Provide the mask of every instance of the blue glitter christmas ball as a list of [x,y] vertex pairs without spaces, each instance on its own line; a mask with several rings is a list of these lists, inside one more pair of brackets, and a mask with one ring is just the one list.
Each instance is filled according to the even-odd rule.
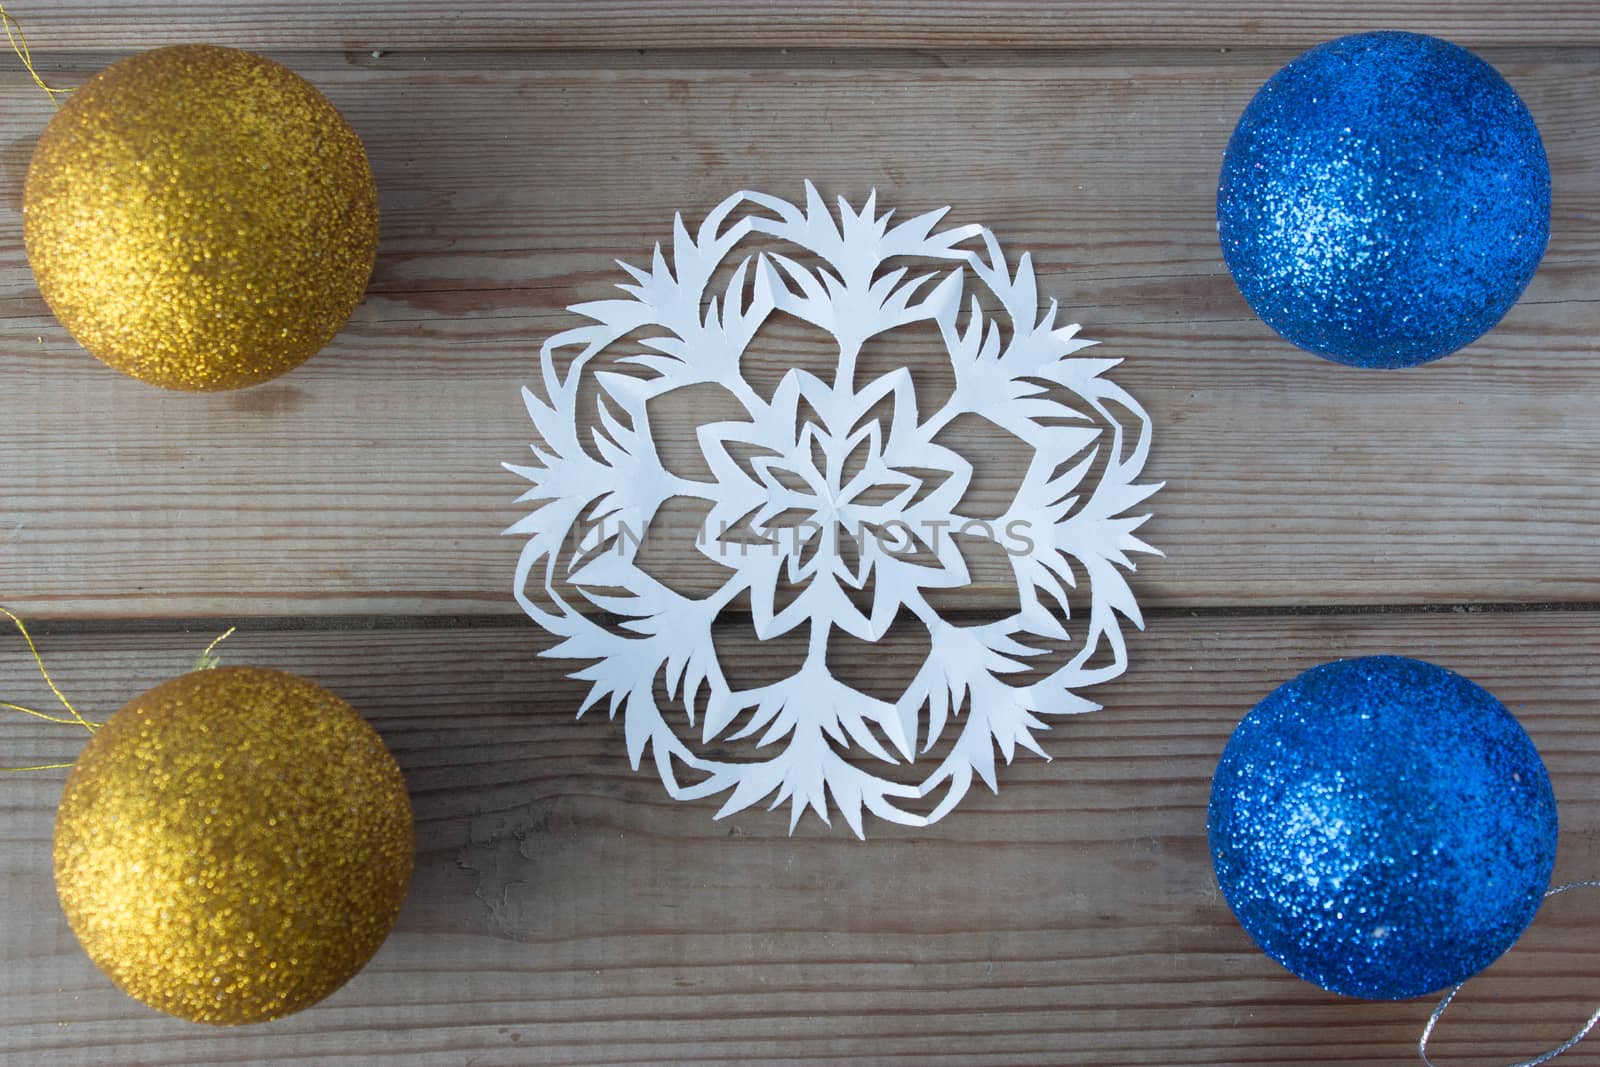
[[1492,328],[1523,293],[1542,257],[1549,236],[1550,174],[1540,135],[1525,104],[1495,69],[1465,49],[1436,38],[1403,32],[1376,32],[1340,38],[1305,52],[1275,74],[1247,105],[1226,149],[1219,182],[1217,216],[1223,256],[1243,296],[1260,317],[1290,343],[1353,367],[1390,368],[1422,364],[1465,346]]
[[1265,953],[1302,978],[1336,993],[1373,999],[1404,999],[1453,985],[1480,971],[1511,946],[1531,921],[1550,882],[1557,842],[1557,809],[1545,766],[1522,727],[1491,694],[1456,673],[1417,660],[1387,656],[1326,663],[1279,687],[1243,719],[1229,740],[1213,779],[1208,821],[1209,841],[1218,883],[1239,922]]

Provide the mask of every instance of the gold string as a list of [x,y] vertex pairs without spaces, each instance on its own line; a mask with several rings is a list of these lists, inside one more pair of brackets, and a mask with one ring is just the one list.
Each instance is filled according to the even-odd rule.
[[0,708],[20,712],[49,722],[70,725],[76,724],[76,720],[48,714],[26,707],[6,702],[0,701]]
[[[23,636],[38,669],[51,691],[72,716],[71,718],[51,714],[9,702],[0,702],[0,708],[16,711],[50,722],[67,725],[81,725],[92,733],[98,728],[99,724],[85,718],[68,700],[51,677],[32,637],[22,619],[3,607],[0,607],[0,614],[11,621]],[[55,763],[40,765],[0,768],[0,773],[24,773],[70,767],[72,763]]]
[[[86,718],[72,705],[53,680],[31,635],[22,619],[0,605],[0,615],[11,621],[22,635],[40,673],[50,690],[61,704],[70,714],[70,718],[0,700],[0,708],[19,712],[48,722],[66,725],[80,725],[92,733],[104,724]],[[231,627],[212,640],[195,662],[194,670],[210,670],[219,666],[220,658],[214,652],[220,643],[236,632],[236,627]],[[19,773],[71,767],[73,763],[55,763],[23,767],[0,768],[0,773]]]
[[56,106],[60,106],[59,96],[67,95],[73,91],[72,87],[58,88],[48,85],[38,73],[32,61],[31,54],[20,24],[16,19],[4,10],[3,3],[0,3],[0,25],[4,26],[6,36],[13,50],[21,61],[36,85],[47,94]]
[[227,630],[213,640],[200,655],[197,659],[194,667],[195,671],[215,669],[220,663],[220,656],[213,654],[216,647],[236,631],[236,627],[229,627]]
[[86,719],[71,703],[57,686],[47,670],[35,643],[23,620],[4,607],[0,607],[0,614],[11,621],[22,635],[40,673],[50,690],[72,717],[64,718],[17,705],[8,703],[0,705],[9,709],[19,711],[48,721],[69,725],[81,725],[92,733],[100,724]]

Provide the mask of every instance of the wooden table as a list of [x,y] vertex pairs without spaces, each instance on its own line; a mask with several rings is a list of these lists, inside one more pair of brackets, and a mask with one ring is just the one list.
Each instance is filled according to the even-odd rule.
[[[49,839],[63,771],[0,778],[0,1059],[20,1064],[249,1062],[459,1064],[1407,1064],[1432,1003],[1341,1000],[1294,979],[1254,950],[1217,894],[1203,833],[1210,774],[1231,727],[1272,686],[1320,660],[1382,651],[1420,656],[1469,674],[1515,710],[1546,757],[1562,809],[1558,880],[1600,877],[1600,668],[1594,657],[1600,614],[1600,296],[1600,8],[1592,1],[1270,3],[825,0],[790,7],[753,2],[214,3],[14,0],[46,77],[72,85],[125,53],[185,39],[254,48],[285,62],[324,89],[366,140],[383,197],[382,251],[368,297],[343,335],[304,368],[265,386],[211,397],[168,394],[121,377],[81,353],[47,311],[26,268],[18,209],[27,159],[52,106],[8,60],[0,87],[0,600],[32,620],[63,689],[100,714],[186,666],[215,633],[237,622],[226,658],[300,671],[344,695],[373,721],[400,760],[414,797],[419,851],[415,882],[395,934],[361,976],[315,1009],[270,1025],[223,1032],[157,1016],[116,991],[78,950],[53,898]],[[639,263],[680,207],[693,217],[739,187],[798,197],[807,176],[826,192],[990,225],[1013,253],[1032,250],[1042,280],[1154,416],[1155,518],[1144,531],[1168,556],[1142,560],[1133,583],[1150,616],[1124,677],[1093,692],[1105,710],[1059,723],[1045,739],[1054,762],[1024,756],[932,830],[868,824],[868,838],[758,810],[714,822],[715,802],[671,803],[650,773],[629,770],[620,719],[573,718],[583,690],[511,600],[519,481],[498,466],[524,457],[531,431],[516,392],[568,305],[608,293],[618,257]],[[1513,82],[1541,124],[1555,179],[1553,239],[1533,286],[1496,331],[1457,356],[1417,371],[1360,374],[1291,350],[1249,312],[1221,264],[1213,217],[1216,172],[1230,128],[1259,83],[1304,47],[1342,33],[1385,27],[1433,32],[1478,50]],[[1593,898],[1556,901],[1446,1021],[1434,1048],[1449,1064],[1503,1064],[1559,1041],[1600,997]],[[0,721],[4,763],[71,760],[79,735],[15,716]],[[19,640],[0,640],[0,698],[45,701]],[[864,683],[895,684],[909,653],[856,662]],[[1004,582],[978,581],[967,608],[996,611]]]

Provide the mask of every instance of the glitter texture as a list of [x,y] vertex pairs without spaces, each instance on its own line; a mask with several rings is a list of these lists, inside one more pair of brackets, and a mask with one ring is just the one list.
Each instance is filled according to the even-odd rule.
[[337,989],[363,966],[386,938],[403,902],[413,864],[413,823],[403,778],[379,737],[346,703],[313,683],[276,670],[242,667],[199,671],[168,681],[135,699],[98,730],[76,762],[65,787],[54,832],[56,888],[71,927],[91,959],[126,992],[160,1011],[201,1022],[232,1025],[275,1018],[305,1008]]
[[361,140],[319,90],[277,63],[241,50],[187,44],[139,54],[107,68],[73,93],[49,124],[35,149],[24,191],[25,242],[30,263],[46,302],[74,338],[98,359],[147,383],[188,391],[228,390],[272,378],[306,361],[338,332],[359,303],[375,262],[378,226],[377,191]]
[[1246,108],[1227,147],[1219,182],[1217,217],[1223,255],[1243,296],[1266,323],[1294,345],[1342,363],[1376,369],[1425,363],[1465,346],[1492,328],[1525,290],[1543,255],[1549,234],[1550,173],[1537,126],[1519,96],[1492,67],[1468,51],[1436,38],[1397,31],[1343,37],[1307,51],[1271,77]]
[[1549,778],[1537,751],[1519,724],[1493,696],[1460,675],[1420,661],[1389,655],[1324,664],[1279,687],[1246,716],[1232,735],[1214,775],[1207,828],[1217,879],[1241,925],[1267,954],[1302,978],[1337,993],[1374,999],[1401,999],[1438,990],[1469,978],[1507,950],[1531,921],[1550,880],[1556,851],[1557,813]]

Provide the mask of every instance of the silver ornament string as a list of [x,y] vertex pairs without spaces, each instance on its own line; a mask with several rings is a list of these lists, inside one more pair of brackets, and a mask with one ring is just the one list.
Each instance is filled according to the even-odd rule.
[[[1584,1039],[1600,1020],[1600,1009],[1597,1009],[1574,1035],[1559,1046],[1529,1059],[1517,1062],[1509,1067],[1537,1067],[1550,1061],[1574,1047]],[[1464,981],[1450,990],[1442,999],[1425,1025],[1420,1038],[1418,1048],[1422,1063],[1429,1067],[1439,1067],[1427,1055],[1427,1046],[1435,1028],[1456,996],[1468,982]],[[1545,893],[1545,899],[1579,888],[1600,888],[1600,881],[1581,881],[1564,884]]]

